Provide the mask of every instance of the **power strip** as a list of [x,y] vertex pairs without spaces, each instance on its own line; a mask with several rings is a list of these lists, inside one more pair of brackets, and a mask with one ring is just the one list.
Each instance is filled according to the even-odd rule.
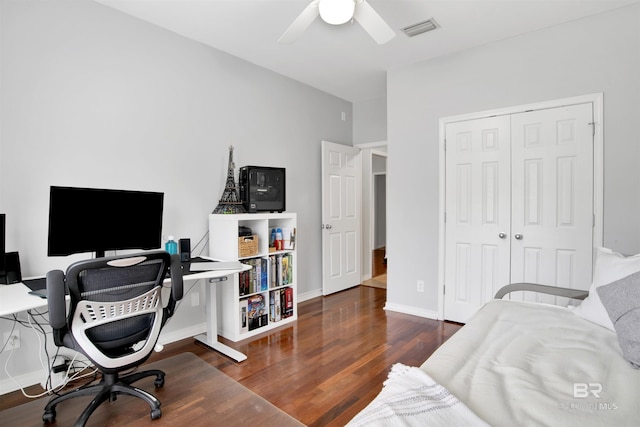
[[70,362],[61,356],[57,356],[51,360],[51,364],[50,383],[49,382],[49,375],[48,371],[46,376],[41,383],[42,388],[46,390],[51,390],[65,384],[68,380],[67,372],[69,363]]

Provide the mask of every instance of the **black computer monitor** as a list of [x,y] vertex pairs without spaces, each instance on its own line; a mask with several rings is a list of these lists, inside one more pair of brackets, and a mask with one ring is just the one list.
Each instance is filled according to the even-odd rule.
[[164,193],[123,190],[50,186],[50,195],[48,239],[48,256],[64,256],[80,253],[95,252],[96,257],[103,257],[106,250],[145,249],[156,249],[161,248],[163,207]]
[[6,268],[6,254],[5,250],[6,246],[5,247],[6,233],[6,214],[0,214],[0,276],[4,275]]

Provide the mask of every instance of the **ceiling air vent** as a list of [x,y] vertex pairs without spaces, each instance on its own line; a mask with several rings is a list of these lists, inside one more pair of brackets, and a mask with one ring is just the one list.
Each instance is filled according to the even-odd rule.
[[407,36],[412,37],[430,31],[437,29],[439,26],[435,20],[431,18],[425,21],[403,28],[403,30]]

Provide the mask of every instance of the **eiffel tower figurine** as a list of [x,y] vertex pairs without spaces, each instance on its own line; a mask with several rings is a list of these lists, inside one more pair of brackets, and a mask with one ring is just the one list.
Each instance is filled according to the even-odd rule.
[[237,188],[234,177],[234,173],[235,165],[233,161],[233,146],[229,146],[229,153],[228,170],[225,188],[217,206],[212,213],[215,214],[228,214],[245,213],[247,212],[238,196]]

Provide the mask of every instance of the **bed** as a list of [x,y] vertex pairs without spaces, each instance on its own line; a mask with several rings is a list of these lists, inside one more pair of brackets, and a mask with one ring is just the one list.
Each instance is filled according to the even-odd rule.
[[[613,426],[640,425],[640,300],[640,255],[625,257],[607,249],[598,249],[593,283],[588,293],[569,289],[527,284],[510,285],[477,312],[471,320],[438,349],[420,367],[410,367],[399,364],[393,366],[380,394],[350,422],[350,426],[490,425],[495,426]],[[512,292],[524,289],[576,299],[586,298],[576,308],[540,303],[506,300]]]

